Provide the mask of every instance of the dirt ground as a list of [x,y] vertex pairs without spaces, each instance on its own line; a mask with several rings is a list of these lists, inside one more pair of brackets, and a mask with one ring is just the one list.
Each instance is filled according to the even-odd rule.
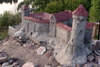
[[36,50],[38,47],[37,46],[33,46],[33,48],[28,48],[20,45],[20,43],[19,43],[14,40],[10,38],[11,39],[6,39],[2,41],[0,41],[0,42],[4,42],[0,44],[0,51],[5,52],[6,53],[8,57],[14,57],[19,59],[19,62],[21,65],[25,63],[26,62],[34,62],[32,63],[37,64],[41,67],[42,67],[47,64],[52,64],[53,67],[55,67],[59,64],[55,61],[51,61],[49,57],[45,56],[47,55],[45,54],[41,56],[40,56],[36,54]]

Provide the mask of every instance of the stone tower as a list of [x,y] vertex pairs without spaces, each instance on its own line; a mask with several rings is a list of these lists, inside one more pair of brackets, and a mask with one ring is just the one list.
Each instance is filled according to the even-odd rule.
[[70,43],[68,44],[67,45],[64,50],[63,50],[56,56],[56,60],[63,65],[72,65],[70,66],[75,67],[76,64],[83,64],[87,62],[87,57],[86,48],[83,42],[84,40],[85,31],[86,25],[86,21],[89,14],[86,10],[84,6],[82,4],[80,5],[79,6],[72,14],[73,14],[73,19],[72,30],[71,34]]
[[[73,58],[77,58],[80,57],[80,59],[76,59],[77,63],[81,64],[86,62],[87,61],[86,56],[85,45],[83,44],[85,32],[86,25],[86,21],[89,14],[86,10],[84,6],[82,4],[71,14],[73,14],[73,18],[72,31],[70,43],[71,46],[72,44],[72,52],[71,53],[73,54]],[[82,61],[82,62],[81,63],[81,61]]]
[[24,16],[29,16],[30,13],[29,8],[28,6],[24,5],[23,5],[21,9],[21,14],[22,24],[23,26],[24,20]]
[[50,37],[55,37],[56,35],[56,24],[57,22],[55,17],[52,13],[50,20],[50,32],[49,33]]

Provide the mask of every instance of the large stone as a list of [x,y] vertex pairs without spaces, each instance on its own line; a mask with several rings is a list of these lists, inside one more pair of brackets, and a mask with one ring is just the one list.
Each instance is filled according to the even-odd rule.
[[100,56],[95,56],[95,60],[97,63],[100,58]]
[[43,67],[53,67],[50,65],[46,65]]
[[99,58],[98,63],[100,66],[100,60]]
[[1,67],[9,66],[9,64],[10,63],[7,62],[3,63]]
[[27,62],[23,65],[21,66],[24,67],[40,67],[37,65],[35,65],[31,62]]
[[40,46],[37,50],[37,55],[42,55],[46,52],[46,48],[42,46]]
[[5,53],[1,52],[0,53],[0,63],[6,62],[8,59],[7,55]]
[[82,67],[92,67],[92,64],[86,64]]
[[27,62],[21,67],[34,67],[34,64],[31,62]]
[[90,55],[88,57],[88,61],[92,62],[94,58],[94,56]]

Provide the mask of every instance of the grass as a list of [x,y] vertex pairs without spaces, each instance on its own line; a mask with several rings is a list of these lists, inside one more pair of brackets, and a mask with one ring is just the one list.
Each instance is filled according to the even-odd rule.
[[5,31],[0,32],[0,40],[2,40],[8,36],[8,31],[7,30]]

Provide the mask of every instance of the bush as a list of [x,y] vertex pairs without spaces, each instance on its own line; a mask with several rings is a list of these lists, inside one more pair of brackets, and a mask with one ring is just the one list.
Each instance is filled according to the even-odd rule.
[[13,26],[11,25],[15,25],[21,22],[21,18],[20,13],[12,14],[9,12],[4,12],[4,14],[0,15],[0,28],[8,27],[9,25]]
[[0,40],[1,40],[7,37],[8,34],[7,31],[8,33],[7,29],[3,30],[5,29],[1,29],[3,28],[8,28],[8,26],[12,26],[20,23],[21,21],[21,17],[20,13],[12,14],[9,12],[4,12],[4,14],[1,14],[0,17]]

